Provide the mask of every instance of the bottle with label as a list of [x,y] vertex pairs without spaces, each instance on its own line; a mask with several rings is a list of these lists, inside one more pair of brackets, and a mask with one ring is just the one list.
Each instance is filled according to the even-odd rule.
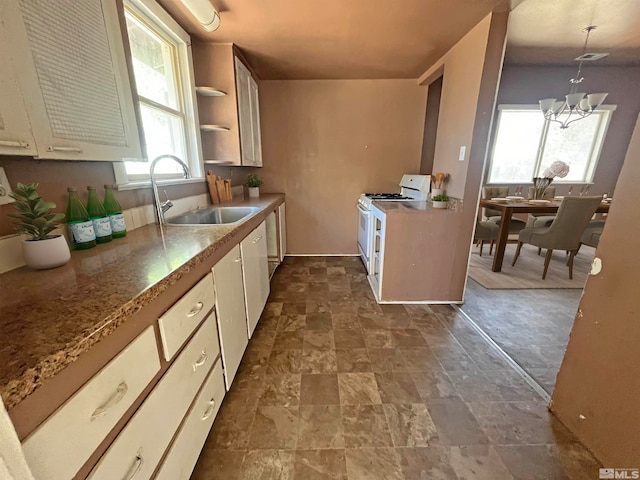
[[110,242],[112,239],[112,230],[110,220],[103,205],[98,198],[95,187],[89,186],[87,188],[88,192],[87,211],[93,223],[96,240],[97,244]]
[[104,204],[104,208],[111,222],[112,236],[114,238],[120,238],[126,236],[126,225],[124,216],[120,205],[113,194],[113,185],[104,185],[105,191]]
[[75,187],[68,187],[69,200],[66,214],[70,237],[72,242],[72,247],[77,250],[82,250],[91,248],[96,246],[96,238],[93,223],[90,218],[88,213],[81,201]]

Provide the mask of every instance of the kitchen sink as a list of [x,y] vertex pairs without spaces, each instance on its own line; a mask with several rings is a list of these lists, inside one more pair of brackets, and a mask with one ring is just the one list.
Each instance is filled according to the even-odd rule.
[[226,225],[238,223],[252,215],[258,212],[259,208],[255,207],[208,207],[189,212],[167,219],[166,223],[172,225]]

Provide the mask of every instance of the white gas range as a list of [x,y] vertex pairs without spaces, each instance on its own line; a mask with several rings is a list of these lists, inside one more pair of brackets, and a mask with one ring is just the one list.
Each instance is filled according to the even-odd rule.
[[426,202],[430,191],[431,179],[430,175],[412,175],[404,174],[399,185],[401,189],[400,193],[364,193],[359,197],[357,207],[359,212],[358,233],[358,248],[367,272],[371,272],[371,266],[373,239],[371,211],[372,202],[377,201],[397,201]]

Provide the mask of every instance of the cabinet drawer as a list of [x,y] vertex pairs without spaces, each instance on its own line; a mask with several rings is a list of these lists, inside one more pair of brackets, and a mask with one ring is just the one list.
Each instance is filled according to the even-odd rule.
[[23,445],[24,452],[33,473],[38,480],[59,479],[67,480],[73,476],[89,457],[159,370],[160,364],[153,327],[149,327],[97,374],[31,435],[26,439]]
[[150,478],[163,454],[219,353],[215,316],[212,314],[205,322],[180,354],[164,376],[103,456],[89,477],[92,480],[116,480],[134,478],[138,480]]
[[225,394],[225,385],[223,379],[222,362],[218,361],[202,390],[196,399],[190,413],[182,427],[165,460],[154,480],[185,480],[189,479],[217,414]]
[[215,302],[215,294],[212,274],[208,274],[167,311],[159,320],[160,333],[164,352],[164,356],[167,361],[171,359],[199,324],[213,307]]

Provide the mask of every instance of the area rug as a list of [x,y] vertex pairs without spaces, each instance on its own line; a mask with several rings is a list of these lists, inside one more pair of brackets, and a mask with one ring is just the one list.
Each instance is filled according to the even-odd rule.
[[569,279],[566,262],[568,258],[564,251],[554,251],[545,280],[541,279],[544,266],[545,249],[538,257],[537,247],[524,244],[515,267],[510,266],[516,250],[516,243],[508,243],[506,249],[501,272],[493,272],[491,268],[493,260],[493,255],[488,255],[488,247],[485,243],[482,256],[479,255],[479,247],[473,246],[471,255],[468,276],[487,289],[583,289],[595,253],[595,249],[583,245],[574,261],[573,280]]

